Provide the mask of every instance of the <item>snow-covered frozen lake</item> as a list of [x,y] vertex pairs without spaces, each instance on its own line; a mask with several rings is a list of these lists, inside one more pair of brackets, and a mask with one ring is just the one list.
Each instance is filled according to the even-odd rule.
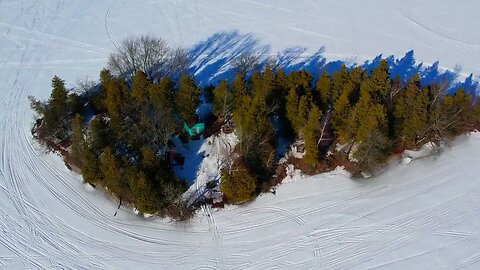
[[289,47],[302,46],[306,57],[325,45],[324,56],[331,60],[351,60],[361,63],[380,54],[402,57],[407,51],[414,50],[416,60],[431,64],[438,60],[444,69],[461,69],[461,75],[480,74],[480,21],[478,17],[480,2],[472,0],[458,1],[270,1],[250,0],[228,1],[162,1],[158,0],[128,1],[0,0],[0,269],[354,269],[480,269],[480,134],[462,137],[437,158],[427,158],[397,165],[378,177],[362,181],[353,181],[340,170],[335,173],[300,179],[279,186],[275,195],[266,193],[248,205],[220,210],[204,209],[189,224],[176,224],[161,220],[144,220],[129,210],[122,210],[113,218],[117,205],[102,194],[83,185],[80,176],[69,171],[58,156],[44,153],[29,135],[33,119],[26,96],[49,97],[51,78],[56,74],[73,86],[76,81],[86,77],[96,79],[100,69],[106,66],[108,54],[118,42],[129,35],[152,34],[168,40],[171,44],[189,48],[220,33],[236,31],[251,35],[274,54]]

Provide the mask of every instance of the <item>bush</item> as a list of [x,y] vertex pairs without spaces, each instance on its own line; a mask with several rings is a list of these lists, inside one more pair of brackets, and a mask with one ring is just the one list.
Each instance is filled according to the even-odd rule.
[[176,203],[173,203],[165,208],[163,210],[163,215],[167,216],[171,218],[176,221],[186,221],[193,217],[195,213],[195,211],[193,207],[188,207],[186,203],[184,202],[180,202]]
[[222,170],[221,175],[221,181],[220,188],[223,193],[229,202],[235,204],[240,204],[247,201],[252,199],[254,195],[256,188],[256,180],[249,172],[246,168],[241,167],[233,168],[230,173],[226,170]]
[[358,174],[362,172],[368,173],[372,173],[376,169],[385,163],[391,152],[391,146],[392,144],[388,137],[377,129],[375,129],[367,136],[366,140],[359,144],[353,155],[358,161],[357,166],[357,172],[354,172],[354,174]]

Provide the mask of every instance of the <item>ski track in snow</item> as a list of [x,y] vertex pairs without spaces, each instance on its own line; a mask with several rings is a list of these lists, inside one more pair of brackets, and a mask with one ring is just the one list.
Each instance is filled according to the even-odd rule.
[[[220,211],[204,205],[191,222],[185,224],[157,218],[143,219],[124,207],[113,217],[117,203],[99,192],[85,188],[79,176],[67,170],[58,156],[44,153],[42,149],[31,137],[30,130],[33,120],[26,96],[48,97],[51,79],[55,73],[70,83],[85,75],[97,76],[111,49],[120,46],[118,41],[151,22],[158,28],[145,29],[146,34],[158,31],[168,36],[168,41],[187,45],[207,37],[216,31],[237,29],[255,32],[281,48],[283,39],[304,37],[307,44],[319,46],[325,40],[339,45],[331,47],[330,55],[375,55],[382,52],[374,50],[346,52],[342,44],[350,41],[347,35],[330,31],[332,22],[326,9],[336,12],[341,8],[350,15],[365,8],[329,1],[306,1],[312,9],[299,12],[297,6],[287,2],[276,5],[250,0],[214,3],[181,1],[147,1],[144,14],[134,20],[129,15],[136,6],[128,1],[17,1],[0,1],[0,269],[289,269],[480,269],[480,167],[480,135],[476,134],[461,139],[437,158],[425,158],[406,165],[397,164],[377,178],[354,182],[343,175],[327,174],[298,180],[278,186],[276,194],[262,194],[256,201],[243,206],[230,206]],[[480,37],[473,42],[455,38],[438,30],[429,20],[420,20],[396,3],[399,27],[430,33],[462,51],[465,47],[480,54]],[[476,58],[455,56],[447,63],[476,63]],[[231,147],[230,143],[219,140],[213,144]],[[287,29],[285,36],[275,30],[279,26]],[[324,21],[325,30],[317,23],[319,18]],[[218,177],[210,174],[202,183]],[[251,23],[259,23],[258,29],[250,28]],[[386,1],[384,11],[393,6]],[[426,61],[434,62],[425,53]],[[126,29],[123,33],[111,29]]]

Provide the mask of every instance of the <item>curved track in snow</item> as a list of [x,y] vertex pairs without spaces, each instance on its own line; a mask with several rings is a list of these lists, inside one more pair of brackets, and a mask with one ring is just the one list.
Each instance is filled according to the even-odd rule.
[[[158,219],[142,219],[127,209],[121,209],[115,217],[116,204],[102,194],[83,185],[79,176],[67,170],[58,156],[46,153],[31,139],[30,130],[33,120],[27,98],[30,94],[44,99],[49,95],[51,78],[56,73],[70,84],[86,75],[96,78],[114,44],[129,34],[142,31],[166,36],[172,42],[191,44],[218,31],[239,30],[256,34],[275,49],[295,44],[315,49],[324,44],[333,55],[375,55],[379,53],[403,53],[413,48],[417,50],[417,57],[430,62],[439,60],[451,67],[459,62],[470,72],[480,73],[474,66],[478,63],[480,36],[473,35],[461,39],[443,31],[448,28],[448,21],[440,22],[427,16],[421,17],[405,8],[390,17],[388,11],[401,4],[381,1],[373,8],[363,4],[342,4],[335,1],[306,1],[307,10],[285,1],[274,7],[255,0],[232,2],[169,1],[146,1],[139,14],[131,14],[140,7],[131,1],[63,1],[59,0],[35,1],[8,0],[0,3],[0,269],[322,269],[480,269],[480,167],[480,135],[472,135],[456,142],[454,147],[435,159],[428,158],[405,165],[396,165],[379,177],[359,182],[350,180],[341,171],[287,183],[277,188],[276,195],[264,194],[251,204],[241,207],[231,207],[218,211],[205,207],[189,224],[177,224]],[[421,35],[426,31],[432,32],[434,37],[449,38],[453,41],[438,45],[431,53],[423,49],[437,40]],[[478,28],[477,19],[460,18],[455,26]],[[354,18],[363,22],[355,27],[348,23]],[[426,5],[422,5],[424,14],[428,14]]]

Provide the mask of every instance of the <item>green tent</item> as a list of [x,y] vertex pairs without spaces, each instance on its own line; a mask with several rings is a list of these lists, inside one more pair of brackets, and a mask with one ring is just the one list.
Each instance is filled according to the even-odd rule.
[[199,135],[203,133],[205,128],[205,124],[203,123],[198,123],[191,127],[191,129],[184,121],[184,130],[191,136],[195,136]]

